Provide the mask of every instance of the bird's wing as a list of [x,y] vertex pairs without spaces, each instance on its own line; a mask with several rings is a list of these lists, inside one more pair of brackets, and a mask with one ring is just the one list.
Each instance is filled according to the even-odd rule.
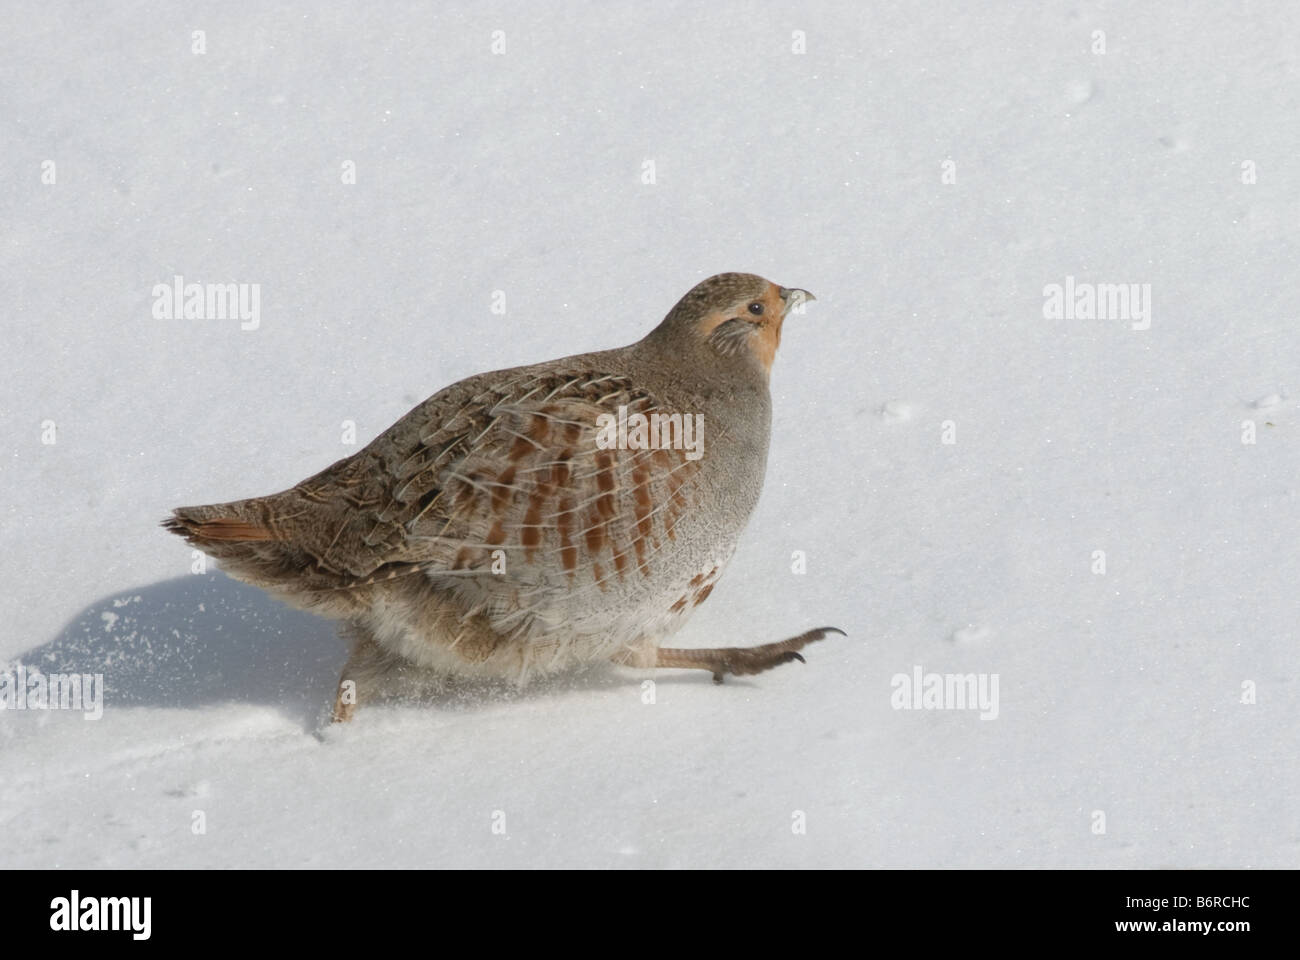
[[646,572],[655,552],[675,538],[674,529],[687,504],[687,485],[700,463],[680,449],[617,449],[598,442],[601,417],[648,415],[661,409],[655,398],[623,376],[579,369],[521,373],[514,378],[480,377],[458,383],[427,400],[351,459],[339,463],[293,488],[299,500],[322,503],[315,550],[317,572],[344,589],[415,573],[477,587],[485,598],[522,587],[569,589]]

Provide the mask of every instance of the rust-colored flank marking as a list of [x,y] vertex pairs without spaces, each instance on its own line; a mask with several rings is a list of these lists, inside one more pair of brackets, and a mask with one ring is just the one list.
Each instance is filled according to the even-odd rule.
[[539,526],[541,518],[540,505],[534,497],[530,504],[523,520],[524,525],[521,534],[521,543],[526,551],[526,560],[531,562],[535,550],[541,542],[541,531]]
[[508,454],[508,459],[512,461],[517,461],[525,457],[528,453],[536,448],[526,437],[518,437],[514,442]]
[[516,474],[516,467],[512,464],[498,476],[497,481],[498,486],[493,487],[491,495],[491,509],[494,514],[501,513],[511,498]]
[[559,506],[559,512],[556,519],[561,545],[561,558],[564,568],[572,579],[574,575],[577,563],[577,550],[572,541],[571,536],[573,521],[573,503],[572,498],[566,495],[561,498]]
[[540,445],[545,443],[549,433],[549,425],[548,421],[544,416],[534,415],[531,419],[528,435],[535,442]]

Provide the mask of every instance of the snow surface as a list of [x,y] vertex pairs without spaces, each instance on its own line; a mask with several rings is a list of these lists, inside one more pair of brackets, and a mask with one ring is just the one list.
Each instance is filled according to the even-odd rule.
[[[0,40],[0,300],[4,305],[0,660],[107,676],[103,719],[62,711],[0,712],[0,866],[1298,866],[1297,688],[1300,294],[1300,9],[1294,3],[1206,3],[646,4],[367,5],[356,11],[228,4],[7,5]],[[815,291],[820,301],[789,323],[773,376],[774,426],[767,489],[729,573],[679,639],[686,646],[761,643],[827,623],[849,631],[810,648],[807,663],[715,687],[704,673],[664,672],[648,705],[637,673],[598,669],[512,694],[490,691],[430,705],[365,707],[347,729],[321,724],[345,653],[331,626],[216,573],[192,574],[190,550],[156,525],[170,507],[274,492],[358,449],[339,443],[347,419],[363,444],[425,396],[470,373],[634,341],[700,278],[742,269]],[[262,321],[153,319],[151,288],[180,274],[190,281],[260,283]],[[1000,676],[1000,714],[892,709],[892,676],[924,670]],[[1152,284],[1152,324],[1043,318],[1045,285],[1078,281]]]

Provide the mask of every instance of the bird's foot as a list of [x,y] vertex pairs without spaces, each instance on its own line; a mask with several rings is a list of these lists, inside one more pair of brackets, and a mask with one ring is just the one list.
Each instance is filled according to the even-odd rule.
[[799,650],[831,633],[846,635],[840,628],[822,627],[813,629],[787,640],[750,647],[715,648],[707,649],[659,648],[655,666],[666,668],[694,668],[711,670],[715,683],[722,683],[726,674],[741,676],[757,674],[782,664],[794,661],[805,662]]

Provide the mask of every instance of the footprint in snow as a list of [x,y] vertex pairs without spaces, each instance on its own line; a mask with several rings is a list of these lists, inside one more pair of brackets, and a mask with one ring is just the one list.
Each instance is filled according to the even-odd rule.
[[958,643],[972,643],[985,640],[992,636],[993,630],[986,625],[976,624],[969,624],[954,631],[951,636],[952,641]]
[[890,400],[883,404],[879,411],[879,417],[888,422],[902,422],[912,419],[914,412],[913,405],[901,400]]
[[1066,93],[1067,100],[1071,103],[1078,105],[1094,100],[1099,94],[1099,88],[1096,82],[1090,79],[1085,78],[1071,82],[1067,88]]

